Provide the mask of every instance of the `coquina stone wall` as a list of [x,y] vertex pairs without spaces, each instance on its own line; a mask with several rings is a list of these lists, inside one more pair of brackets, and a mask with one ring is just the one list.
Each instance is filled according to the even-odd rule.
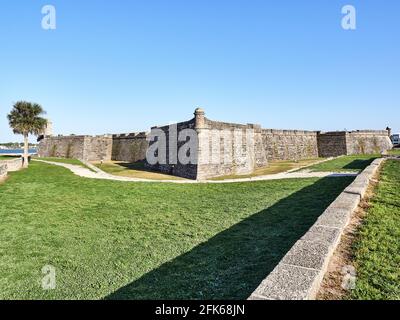
[[389,136],[388,131],[377,131],[365,130],[363,131],[354,131],[346,133],[346,141],[347,153],[348,155],[361,154],[376,154],[381,153],[390,149],[393,147],[392,143]]
[[[318,132],[316,131],[286,130],[262,129],[259,125],[251,124],[245,125],[213,121],[205,117],[204,110],[197,108],[193,119],[168,126],[153,127],[151,133],[134,133],[109,136],[73,136],[45,137],[39,144],[39,157],[57,157],[74,158],[86,161],[104,161],[113,160],[127,162],[143,161],[148,169],[192,179],[205,179],[218,176],[248,174],[253,172],[256,168],[266,166],[269,161],[282,160],[297,160],[322,157],[369,153],[378,153],[393,148],[387,131]],[[164,133],[166,152],[164,163],[147,163],[148,155],[159,156],[156,147],[160,141],[152,139],[153,133],[157,131]],[[194,137],[185,137],[186,140],[179,141],[173,136],[185,131],[193,128]],[[181,162],[178,157],[174,159],[182,150],[192,162]],[[191,151],[186,149],[189,139],[193,142]]]
[[[191,179],[197,179],[198,175],[197,155],[198,147],[198,141],[193,141],[194,147],[191,151],[193,156],[196,160],[189,163],[182,163],[179,159],[178,152],[189,139],[182,141],[177,141],[179,137],[174,137],[184,130],[189,129],[195,129],[195,118],[185,122],[181,122],[171,126],[170,125],[157,127],[152,127],[152,133],[157,133],[158,130],[164,133],[166,150],[165,155],[165,162],[153,164],[146,161],[145,165],[148,169],[157,171],[168,174]],[[147,154],[153,153],[151,154],[160,158],[159,150],[156,150],[152,148],[155,143],[160,143],[159,139],[152,139],[150,135],[147,140],[153,140],[149,142],[149,147]],[[172,141],[177,142],[172,144]],[[189,150],[187,155],[190,155]]]
[[[218,176],[237,174],[248,174],[253,172],[256,167],[266,166],[267,160],[262,138],[262,131],[260,126],[251,124],[245,125],[212,121],[206,118],[202,109],[196,109],[194,118],[186,122],[179,123],[175,126],[165,126],[152,128],[152,133],[156,129],[164,131],[166,139],[166,164],[146,165],[148,168],[170,174],[183,177],[200,180]],[[193,129],[196,133],[196,140],[193,145],[195,150],[190,150],[190,152],[195,153],[192,158],[193,162],[187,163],[182,163],[179,157],[172,160],[170,152],[177,155],[180,149],[190,140],[178,141],[177,144],[171,145],[170,138],[173,129],[178,134],[186,129]],[[176,141],[176,138],[171,140]],[[156,142],[151,142],[150,145]]]
[[98,136],[92,137],[87,135],[84,140],[85,145],[84,149],[83,158],[84,161],[111,161],[113,141],[111,136],[107,135],[105,136]]
[[212,121],[201,115],[201,111],[196,115],[195,122],[197,117],[204,117],[203,119],[197,119],[197,123],[196,129],[198,133],[199,143],[199,152],[197,179],[205,179],[218,176],[231,175],[243,175],[252,173],[257,167],[267,166],[267,158],[262,137],[262,130],[259,125],[249,124],[245,125]]
[[318,152],[320,157],[334,157],[342,155],[347,155],[346,132],[329,132],[325,133],[318,133]]
[[103,160],[106,161],[111,160],[112,146],[112,136],[97,136],[93,137],[89,136],[58,136],[56,137],[46,137],[39,143],[38,153],[40,157],[50,157],[73,158],[85,161],[99,161]]
[[146,131],[141,133],[131,133],[127,134],[113,135],[112,142],[112,154],[111,159],[117,161],[122,161],[131,163],[141,161],[145,161],[146,157],[146,153],[149,145],[149,141],[147,139],[147,135]]
[[390,139],[388,131],[384,130],[383,131],[375,130],[365,130],[361,131],[354,131],[348,132],[344,131],[320,133],[318,135],[318,145],[319,155],[322,157],[328,157],[344,155],[371,154],[377,154],[391,149],[393,146]]
[[318,157],[318,152],[317,131],[279,130],[268,129],[266,130],[262,130],[263,144],[269,161],[282,160],[297,160],[314,158]]
[[85,151],[85,136],[53,136],[51,137],[47,137],[40,142],[38,149],[38,153],[40,157],[50,157],[73,158],[83,160]]

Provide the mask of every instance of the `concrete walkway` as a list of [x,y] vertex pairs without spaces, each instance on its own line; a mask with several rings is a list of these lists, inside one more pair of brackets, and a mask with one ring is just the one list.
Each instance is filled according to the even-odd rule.
[[60,166],[68,169],[78,176],[93,179],[98,179],[118,181],[133,182],[174,183],[179,184],[213,183],[211,184],[232,183],[243,182],[260,181],[286,179],[307,178],[339,177],[351,176],[355,177],[359,174],[352,172],[312,172],[305,170],[293,172],[286,172],[275,174],[260,176],[249,178],[220,180],[216,181],[210,180],[199,181],[193,180],[156,180],[125,177],[112,175],[105,172],[90,163],[85,163],[91,170],[81,166],[57,162],[48,161],[36,159],[31,159],[34,161]]

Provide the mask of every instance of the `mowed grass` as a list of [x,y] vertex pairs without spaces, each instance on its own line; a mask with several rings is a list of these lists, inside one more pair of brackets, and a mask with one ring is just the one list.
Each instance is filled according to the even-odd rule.
[[160,180],[186,180],[182,178],[157,172],[151,171],[149,169],[145,168],[144,163],[139,162],[135,163],[131,163],[116,161],[108,161],[103,163],[97,162],[93,162],[93,166],[94,165],[105,172],[113,175],[120,176],[130,177],[143,179]]
[[69,158],[65,158],[47,157],[38,157],[33,159],[48,161],[62,163],[76,165],[80,166],[84,166],[84,165],[80,160]]
[[[0,299],[233,299],[246,299],[291,247],[309,228],[323,211],[352,180],[352,178],[296,179],[227,184],[212,184],[128,183],[113,181],[86,179],[75,176],[67,169],[33,161],[28,169],[13,173],[0,187]],[[56,290],[41,290],[42,268],[47,265],[55,266],[56,274]]]
[[93,171],[93,170],[80,161],[81,160],[70,158],[66,158],[48,157],[38,157],[32,159],[47,161],[61,163],[75,165],[83,167]]
[[305,159],[297,161],[273,161],[269,163],[267,167],[257,168],[252,174],[244,175],[229,175],[213,178],[210,180],[219,180],[248,178],[253,177],[267,175],[280,173],[299,168],[311,165],[319,161],[324,160],[321,158],[314,158],[310,159]]
[[340,157],[308,167],[307,169],[311,170],[313,172],[359,172],[365,169],[369,165],[371,164],[373,160],[380,157],[380,155],[354,155],[350,156],[344,156]]
[[400,148],[396,148],[398,149],[393,149],[388,151],[388,154],[391,155],[399,155],[400,157]]
[[399,195],[400,187],[400,161],[388,160],[385,164],[381,173],[380,182],[375,194],[370,203],[370,207],[367,211],[367,215],[359,233],[355,246],[355,265],[357,273],[356,289],[352,291],[350,298],[355,299],[386,299],[400,300],[400,199]]

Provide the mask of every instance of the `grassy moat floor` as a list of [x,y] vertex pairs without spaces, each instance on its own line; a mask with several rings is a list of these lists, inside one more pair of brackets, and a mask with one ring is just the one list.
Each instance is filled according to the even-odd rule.
[[135,178],[157,180],[186,180],[186,179],[170,175],[165,174],[158,172],[149,171],[144,165],[144,163],[140,162],[135,163],[131,163],[116,161],[108,161],[103,163],[97,162],[92,163],[100,169],[110,174],[118,176],[122,176]]
[[[143,163],[130,163],[114,161],[109,161],[102,164],[98,162],[92,163],[97,167],[106,172],[114,175],[138,178],[158,180],[185,180],[181,178],[156,172],[146,170]],[[242,175],[228,175],[209,179],[212,180],[241,179],[266,175],[280,173],[310,165],[311,165],[324,159],[320,158],[309,159],[296,161],[274,161],[269,163],[268,166],[256,169],[252,174]]]
[[387,152],[389,153],[387,154],[391,155],[400,156],[400,148],[395,148],[397,149],[393,149]]
[[306,168],[314,172],[359,172],[365,169],[369,165],[377,158],[382,157],[378,154],[374,155],[364,155],[344,156],[336,158],[330,161],[323,162],[315,165]]
[[257,168],[252,174],[244,175],[229,175],[217,177],[210,180],[218,180],[235,179],[255,177],[260,176],[280,173],[292,170],[311,165],[323,160],[323,158],[313,158],[309,159],[294,161],[273,161],[269,163],[267,167]]
[[[372,161],[381,155],[358,155],[356,156],[344,156],[329,161],[321,162],[324,158],[314,158],[295,161],[273,161],[268,164],[268,166],[256,169],[252,174],[240,175],[227,175],[209,179],[217,181],[231,179],[241,179],[276,174],[298,169],[301,170],[309,170],[315,172],[359,172],[369,165]],[[182,180],[182,178],[146,170],[143,163],[131,163],[112,161],[101,164],[97,162],[94,165],[106,172],[114,175],[138,178],[160,180]]]
[[[353,177],[294,179],[226,184],[206,184],[184,185],[156,183],[148,184],[86,179],[75,176],[67,169],[33,161],[29,168],[9,174],[8,179],[0,184],[0,299],[245,299],[272,270],[291,247],[309,228],[324,210],[353,179]],[[400,162],[388,160],[382,170],[379,184],[354,244],[354,264],[357,270],[356,288],[346,299],[400,299],[400,244],[400,201],[398,195],[400,183]],[[343,157],[307,168],[316,171],[360,171],[377,156],[371,156]],[[56,271],[56,290],[41,289],[42,267],[52,265]],[[82,165],[78,160],[49,158],[45,160]]]
[[[231,179],[241,179],[281,173],[291,170],[307,170],[315,172],[358,172],[362,170],[380,155],[359,155],[355,156],[345,156],[323,162],[324,158],[314,158],[295,161],[271,161],[268,166],[256,169],[252,174],[242,175],[229,175],[217,177],[210,179],[217,181]],[[105,172],[113,175],[144,179],[157,180],[187,180],[183,178],[148,170],[142,162],[131,163],[118,161],[107,161],[102,163],[98,162],[93,162],[94,165]],[[87,167],[80,161],[75,159],[53,158],[39,158],[42,160],[72,164]]]
[[[33,161],[28,169],[12,173],[6,181],[0,185],[0,299],[230,299],[245,299],[273,269],[290,248],[309,228],[324,210],[353,179],[352,177],[297,179],[226,184],[206,184],[186,185],[163,183],[128,183],[113,181],[85,179],[75,176],[67,169]],[[54,266],[56,273],[56,290],[43,290],[40,284],[44,275],[41,271],[45,265]]]

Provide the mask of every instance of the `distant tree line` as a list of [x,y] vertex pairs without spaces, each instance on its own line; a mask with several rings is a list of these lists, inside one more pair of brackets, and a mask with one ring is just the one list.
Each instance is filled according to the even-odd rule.
[[[14,149],[23,148],[24,144],[24,143],[13,142],[9,142],[7,143],[0,143],[0,147],[1,146],[5,147],[9,149]],[[35,147],[38,145],[36,144],[29,144],[29,147]]]

